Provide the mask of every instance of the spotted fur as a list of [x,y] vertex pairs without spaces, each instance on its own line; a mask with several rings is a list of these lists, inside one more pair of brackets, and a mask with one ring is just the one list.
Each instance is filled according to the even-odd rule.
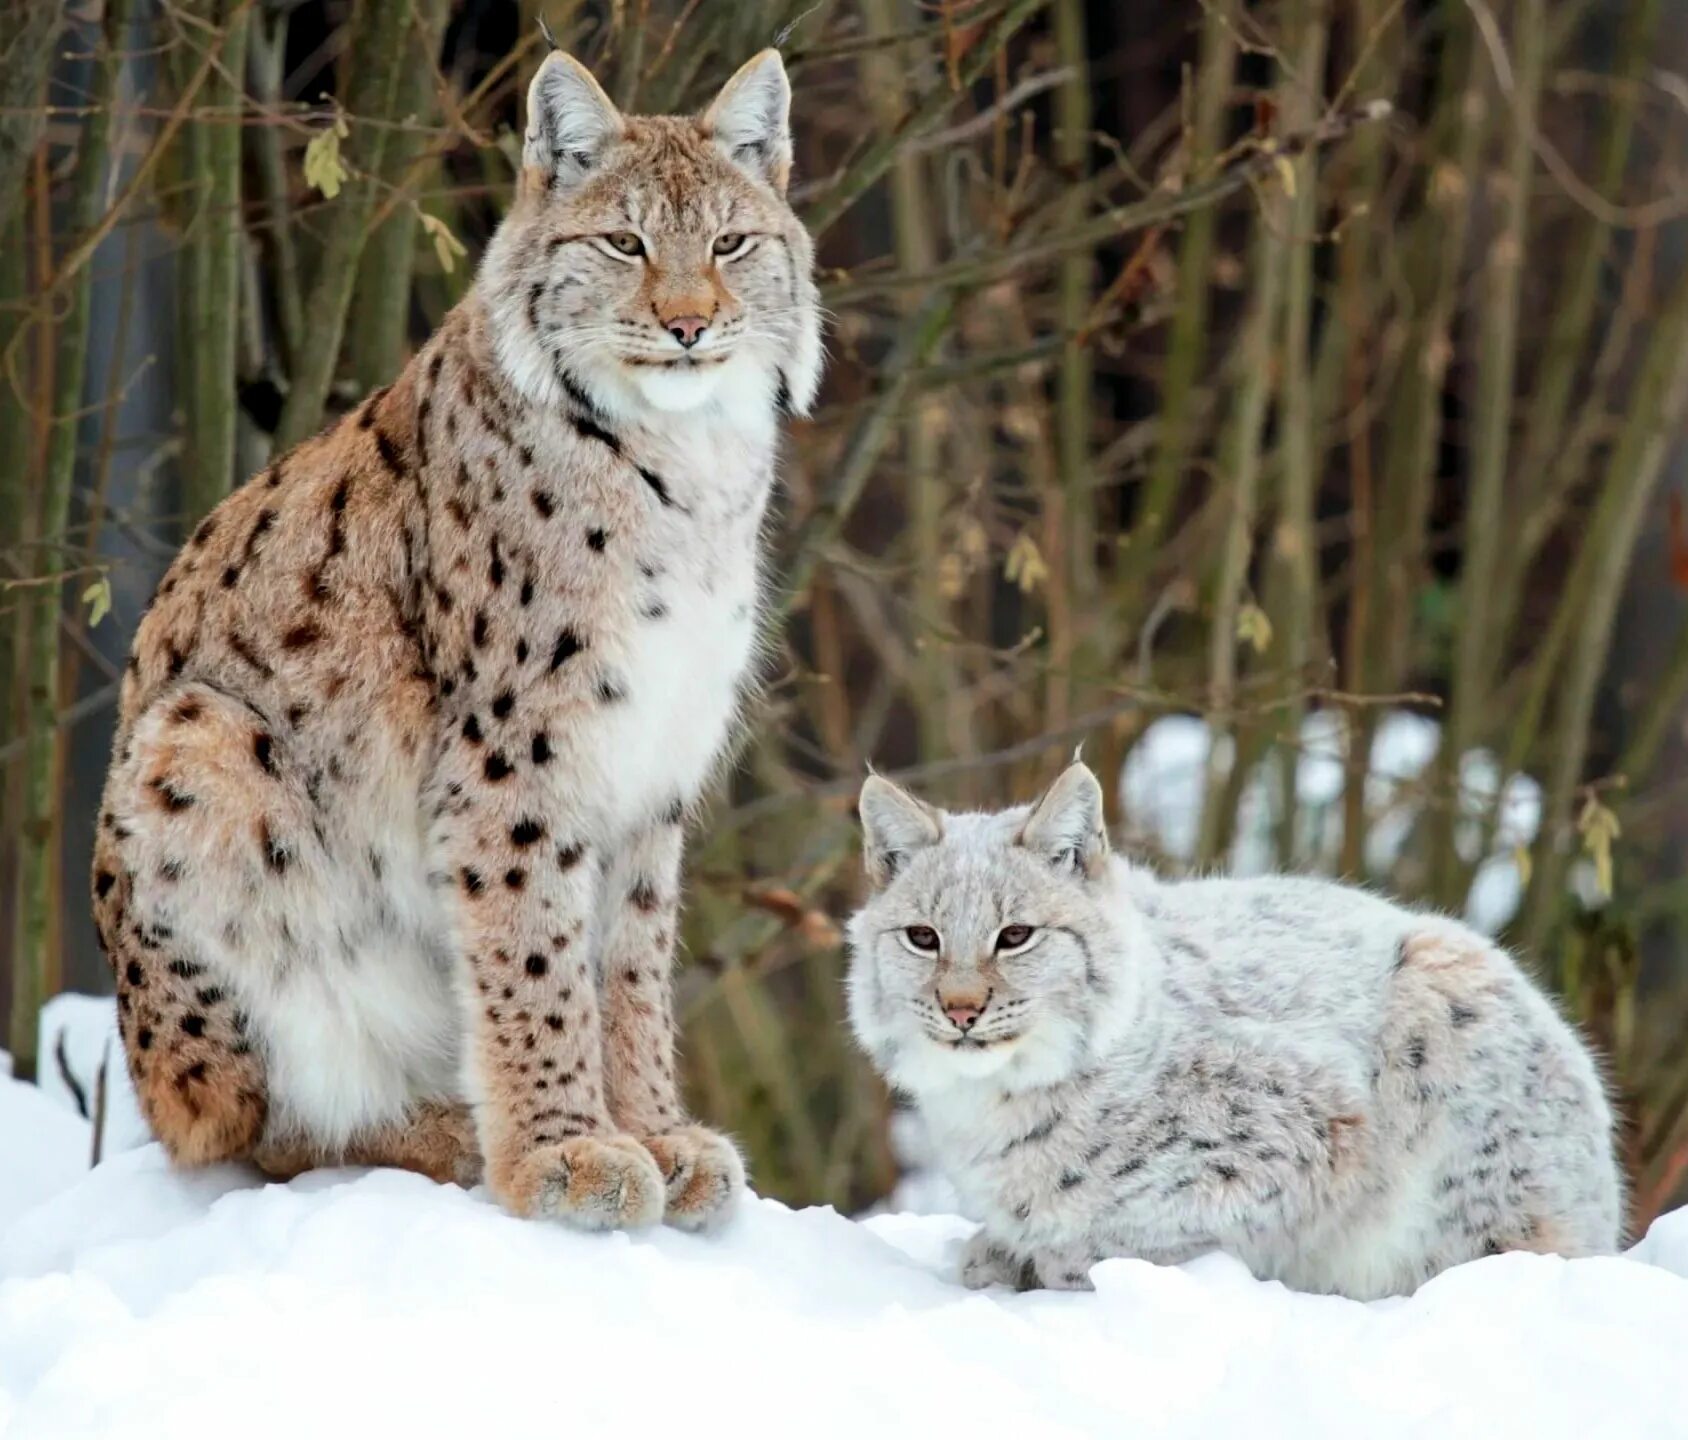
[[702,118],[622,117],[578,63],[554,53],[533,80],[523,179],[471,292],[391,386],[241,488],[200,525],[164,578],[130,658],[93,870],[97,929],[116,973],[122,1035],[144,1112],[175,1159],[190,1165],[249,1155],[276,1175],[343,1160],[405,1165],[443,1179],[484,1176],[508,1207],[591,1225],[707,1224],[727,1211],[744,1175],[733,1146],[688,1121],[675,1086],[670,971],[678,920],[683,822],[731,741],[753,673],[763,521],[774,473],[778,398],[802,411],[818,384],[820,350],[810,242],[785,201],[789,86],[772,51],[749,62]]
[[1308,878],[1163,882],[1107,853],[1100,785],[1076,763],[1038,805],[994,814],[941,814],[875,777],[860,797],[872,897],[851,922],[850,1012],[857,1036],[893,1084],[913,1096],[944,1166],[983,1227],[962,1260],[965,1283],[1087,1288],[1089,1267],[1110,1255],[1175,1262],[1216,1246],[1296,1288],[1367,1298],[1409,1291],[1447,1266],[1501,1250],[1609,1253],[1619,1240],[1620,1197],[1609,1108],[1589,1052],[1509,956],[1466,926],[1346,887]]

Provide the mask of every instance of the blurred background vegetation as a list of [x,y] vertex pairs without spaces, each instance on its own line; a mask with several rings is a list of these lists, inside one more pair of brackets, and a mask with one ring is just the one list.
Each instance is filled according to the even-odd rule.
[[689,1084],[699,1112],[742,1136],[767,1193],[858,1209],[896,1182],[890,1101],[853,1052],[843,1025],[839,926],[860,886],[850,802],[869,759],[955,806],[1026,797],[1076,745],[1121,789],[1121,842],[1169,867],[1320,868],[1479,918],[1523,951],[1610,1057],[1638,1223],[1684,1194],[1688,1173],[1688,736],[1688,530],[1680,516],[1688,377],[1688,22],[1680,0],[1201,0],[7,0],[0,14],[0,958],[15,1063],[30,1071],[42,997],[106,986],[85,904],[87,859],[126,642],[179,539],[228,488],[390,376],[472,283],[475,259],[509,198],[541,15],[627,109],[695,108],[750,53],[778,39],[796,85],[797,205],[818,236],[832,360],[819,414],[791,427],[768,689],[742,762],[693,846],[682,996]]

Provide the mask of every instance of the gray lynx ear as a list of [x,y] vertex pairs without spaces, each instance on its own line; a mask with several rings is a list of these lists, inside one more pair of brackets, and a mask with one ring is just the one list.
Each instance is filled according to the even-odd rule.
[[731,160],[784,195],[789,177],[793,150],[789,131],[790,85],[779,52],[768,48],[751,59],[730,79],[702,117],[701,126]]
[[880,889],[899,873],[914,851],[936,843],[942,836],[942,822],[937,812],[891,782],[877,775],[870,775],[864,783],[859,796],[859,810],[863,831],[864,862],[871,884]]
[[1073,868],[1091,878],[1099,874],[1109,848],[1105,829],[1103,791],[1093,771],[1077,760],[1066,769],[1036,805],[1017,836],[1017,844],[1046,858],[1052,866]]
[[606,147],[623,134],[624,124],[619,111],[585,67],[564,51],[554,51],[544,60],[529,87],[523,163],[566,185],[578,184],[598,163]]

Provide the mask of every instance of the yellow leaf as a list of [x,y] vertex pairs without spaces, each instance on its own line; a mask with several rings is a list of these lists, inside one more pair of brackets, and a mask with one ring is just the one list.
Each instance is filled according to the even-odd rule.
[[1530,883],[1533,872],[1533,860],[1529,849],[1526,845],[1520,844],[1514,847],[1513,857],[1518,873],[1520,886],[1527,889]]
[[82,601],[89,606],[88,624],[90,628],[95,628],[110,611],[112,600],[110,581],[107,575],[102,574],[99,578],[88,586],[82,594]]
[[1577,825],[1584,847],[1594,864],[1597,888],[1602,897],[1610,898],[1613,892],[1613,842],[1621,833],[1621,826],[1615,814],[1600,802],[1596,796],[1589,795],[1578,818]]
[[422,227],[432,239],[436,255],[443,270],[448,274],[454,270],[457,258],[467,255],[466,249],[444,222],[437,217],[419,210],[418,215]]
[[1273,628],[1269,618],[1261,608],[1252,602],[1246,602],[1240,608],[1237,617],[1237,633],[1239,640],[1249,644],[1257,653],[1264,653],[1270,646],[1273,636]]
[[1293,164],[1289,158],[1281,154],[1274,157],[1273,162],[1287,197],[1293,198],[1296,196],[1296,178]]
[[1017,583],[1023,593],[1031,594],[1048,578],[1048,568],[1035,542],[1028,533],[1022,532],[1014,541],[1007,555],[1005,563],[1005,576],[1012,583]]
[[345,121],[337,119],[334,126],[318,133],[308,143],[304,155],[303,168],[305,180],[331,201],[337,196],[349,174],[340,154],[340,140],[346,132]]

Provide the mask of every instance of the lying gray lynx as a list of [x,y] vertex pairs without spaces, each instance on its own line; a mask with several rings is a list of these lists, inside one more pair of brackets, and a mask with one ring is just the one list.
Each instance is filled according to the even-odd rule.
[[1164,882],[1108,853],[1098,781],[1075,762],[1037,805],[988,815],[937,812],[878,776],[865,782],[860,803],[872,897],[851,922],[850,1010],[855,1033],[892,1084],[912,1095],[965,1205],[985,1223],[962,1261],[965,1283],[1084,1288],[1093,1262],[1121,1255],[1173,1263],[1215,1246],[1295,1288],[1366,1298],[1408,1292],[1449,1265],[1511,1248],[1580,1255],[1612,1251],[1619,1238],[1620,1190],[1611,1141],[1612,1117],[1590,1054],[1508,955],[1452,919],[1409,911],[1358,889],[1306,878]]

